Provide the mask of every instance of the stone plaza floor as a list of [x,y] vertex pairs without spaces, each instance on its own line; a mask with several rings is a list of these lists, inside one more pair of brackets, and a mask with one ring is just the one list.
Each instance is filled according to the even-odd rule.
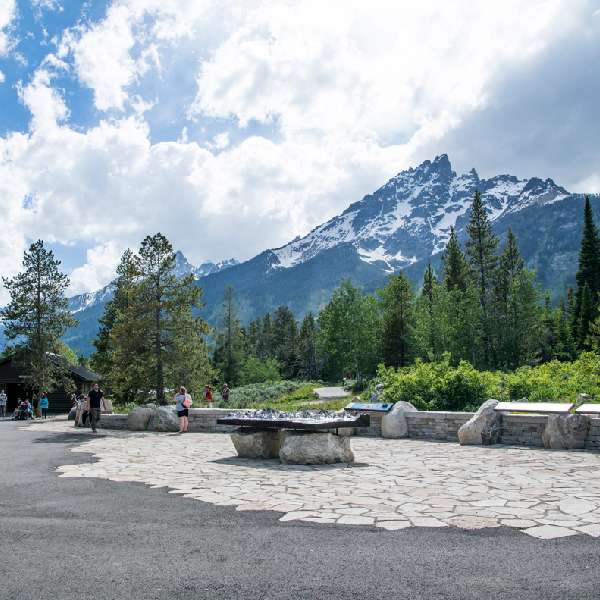
[[228,435],[193,433],[183,435],[143,432],[104,431],[94,438],[87,430],[75,430],[70,422],[35,423],[32,429],[72,434],[81,438],[81,444],[72,448],[73,452],[91,453],[97,462],[59,466],[60,477],[91,477],[116,481],[139,482],[155,488],[166,487],[170,493],[222,506],[234,506],[239,511],[267,510],[281,512],[280,521],[298,520],[326,524],[367,525],[393,530],[409,527],[455,527],[475,529],[505,526],[520,529],[526,534],[542,539],[560,538],[581,533],[600,538],[600,455],[591,452],[559,451],[501,446],[487,447],[462,447],[457,444],[412,440],[390,440],[357,437],[351,438],[356,461],[353,465],[297,466],[280,464],[278,460],[238,459]]

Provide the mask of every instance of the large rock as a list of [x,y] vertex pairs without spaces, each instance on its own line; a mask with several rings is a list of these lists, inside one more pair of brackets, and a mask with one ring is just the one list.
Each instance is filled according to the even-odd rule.
[[141,406],[136,408],[128,414],[127,425],[127,429],[134,431],[145,431],[148,427],[149,422],[154,412],[155,406]]
[[350,446],[350,437],[340,436],[330,433],[323,433],[296,431],[284,431],[279,457],[283,464],[316,464],[349,463],[354,462],[354,455]]
[[395,439],[408,437],[408,424],[405,416],[407,412],[414,412],[418,410],[410,403],[402,401],[397,401],[391,411],[383,415],[381,426],[382,436],[385,438],[390,438]]
[[281,430],[271,430],[267,431],[261,430],[241,430],[231,434],[231,439],[237,452],[239,457],[246,458],[278,458],[281,445]]
[[489,399],[481,405],[479,409],[472,418],[459,428],[458,433],[459,443],[462,445],[485,445],[497,443],[499,441],[501,429],[501,415],[494,411],[495,406],[498,404],[498,400],[493,399]]
[[164,432],[175,432],[179,431],[179,420],[176,411],[175,406],[161,406],[154,409],[150,418],[147,429],[151,431]]
[[585,447],[585,440],[589,425],[589,420],[587,416],[576,414],[569,414],[565,415],[549,415],[547,421],[542,437],[544,447],[550,449],[580,449]]

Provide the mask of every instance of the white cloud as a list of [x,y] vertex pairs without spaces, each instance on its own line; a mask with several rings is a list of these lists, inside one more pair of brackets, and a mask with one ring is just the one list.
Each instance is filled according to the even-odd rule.
[[0,58],[7,53],[11,44],[10,38],[8,34],[8,30],[16,14],[16,0],[0,0]]
[[99,289],[114,278],[115,270],[119,262],[123,249],[110,240],[109,242],[95,246],[87,250],[86,254],[87,262],[82,266],[78,267],[73,270],[70,276],[70,285],[69,292],[73,295]]
[[0,84],[4,82],[5,80],[5,76],[3,72],[1,70],[0,73]]

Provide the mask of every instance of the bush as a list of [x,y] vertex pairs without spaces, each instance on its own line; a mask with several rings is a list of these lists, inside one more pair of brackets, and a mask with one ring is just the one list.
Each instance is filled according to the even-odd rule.
[[500,376],[494,373],[476,370],[470,363],[463,361],[456,367],[452,366],[447,355],[442,361],[429,363],[418,361],[412,366],[397,369],[380,366],[378,372],[378,378],[384,385],[384,394],[387,401],[395,402],[400,400],[412,403],[419,410],[476,410],[486,399],[494,396],[498,389]]
[[272,382],[281,380],[279,363],[274,359],[263,360],[253,357],[246,359],[241,368],[239,377],[241,386],[256,383]]
[[476,410],[485,399],[496,398],[505,401],[526,398],[530,401],[575,401],[579,393],[587,393],[596,401],[600,401],[600,355],[591,352],[582,354],[574,363],[553,361],[533,367],[522,367],[510,373],[478,371],[470,363],[463,361],[456,367],[452,366],[447,355],[442,361],[426,363],[417,360],[413,366],[398,369],[390,368],[380,365],[377,377],[362,396],[365,401],[369,401],[377,383],[383,383],[385,401],[395,402],[400,400],[409,402],[421,410]]
[[280,382],[258,383],[232,388],[230,392],[229,400],[226,404],[222,399],[217,400],[216,405],[221,408],[253,408],[278,401],[287,394],[295,391],[302,387],[307,382],[291,381],[278,381]]

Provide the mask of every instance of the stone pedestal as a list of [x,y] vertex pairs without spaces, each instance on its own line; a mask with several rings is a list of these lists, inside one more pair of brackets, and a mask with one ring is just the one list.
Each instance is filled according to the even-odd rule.
[[585,441],[589,425],[589,420],[586,416],[577,414],[569,414],[567,415],[549,415],[545,429],[542,435],[544,447],[550,449],[581,449],[585,447]]
[[350,446],[350,437],[340,436],[329,433],[294,431],[283,431],[281,448],[279,458],[283,464],[317,464],[350,463],[354,462],[354,455]]
[[280,430],[257,430],[249,429],[247,430],[240,430],[231,434],[231,439],[237,452],[239,457],[246,458],[262,458],[266,459],[279,457],[282,433]]

